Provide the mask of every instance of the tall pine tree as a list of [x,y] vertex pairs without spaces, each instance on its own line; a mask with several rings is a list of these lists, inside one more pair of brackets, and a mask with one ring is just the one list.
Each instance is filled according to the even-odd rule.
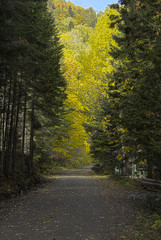
[[[58,123],[59,115],[63,105],[65,83],[60,70],[61,49],[57,35],[57,32],[52,15],[48,12],[47,1],[12,1],[9,0],[5,1],[1,1],[1,14],[0,23],[1,27],[4,31],[0,39],[1,44],[0,67],[0,72],[1,82],[0,89],[1,95],[0,99],[1,103],[0,114],[1,127],[0,132],[1,137],[0,146],[0,174],[8,176],[26,168],[29,174],[33,173],[34,169],[34,156],[36,149],[36,129],[40,129],[44,127],[44,122],[53,121],[53,124]],[[50,120],[42,121],[42,116]]]

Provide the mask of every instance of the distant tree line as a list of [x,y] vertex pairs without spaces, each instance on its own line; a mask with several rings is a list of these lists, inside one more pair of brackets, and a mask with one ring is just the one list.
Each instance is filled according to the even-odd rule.
[[[60,31],[64,33],[70,31],[70,30],[78,25],[85,25],[85,26],[94,28],[96,24],[97,20],[97,16],[96,12],[92,7],[85,9],[82,7],[74,5],[72,2],[63,0],[49,0],[49,7],[54,10],[54,12],[56,23],[59,28]],[[101,14],[101,12],[98,13]]]
[[65,82],[60,69],[61,47],[59,43],[58,34],[55,26],[53,16],[48,12],[47,0],[0,0],[0,27],[1,31],[0,36],[0,176],[4,175],[8,177],[18,172],[25,172],[30,175],[34,173],[35,165],[35,161],[39,161],[47,150],[51,136],[53,135],[52,128],[60,122],[60,114],[62,110],[65,97],[64,91],[65,87]]

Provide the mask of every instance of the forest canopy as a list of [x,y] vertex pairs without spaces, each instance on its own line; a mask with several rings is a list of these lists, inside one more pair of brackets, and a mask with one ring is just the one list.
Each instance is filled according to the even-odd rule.
[[133,164],[143,165],[148,177],[155,177],[156,172],[161,179],[161,162],[160,158],[161,150],[161,103],[161,83],[161,35],[161,7],[160,0],[120,0],[118,4],[109,5],[104,12],[97,12],[92,8],[85,9],[64,0],[32,1],[34,0],[16,1],[7,0],[0,3],[0,24],[1,28],[0,47],[0,120],[1,124],[0,133],[0,174],[9,176],[17,172],[26,172],[30,175],[37,169],[62,166],[76,167],[93,163],[99,163],[102,168],[112,171],[118,165],[126,169]]

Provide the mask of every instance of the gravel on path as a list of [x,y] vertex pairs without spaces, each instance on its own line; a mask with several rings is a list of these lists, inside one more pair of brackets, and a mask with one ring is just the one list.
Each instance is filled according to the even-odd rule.
[[109,183],[104,185],[100,179],[90,174],[90,168],[83,168],[85,169],[64,171],[61,175],[56,176],[42,188],[31,192],[25,196],[22,196],[19,200],[10,202],[0,206],[0,240],[73,240],[121,240],[124,229],[132,224],[136,220],[135,209],[132,202],[126,198],[122,190],[115,188],[111,181],[107,180]]

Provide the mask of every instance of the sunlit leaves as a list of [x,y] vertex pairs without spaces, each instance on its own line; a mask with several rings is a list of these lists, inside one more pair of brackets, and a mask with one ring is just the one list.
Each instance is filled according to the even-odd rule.
[[99,104],[98,100],[100,99],[101,95],[105,96],[107,95],[105,90],[108,86],[108,80],[106,77],[107,73],[109,73],[113,70],[113,66],[111,64],[112,57],[109,55],[111,45],[117,46],[113,39],[113,35],[117,33],[117,27],[110,28],[111,22],[112,24],[111,16],[115,15],[116,16],[120,15],[116,10],[107,8],[104,14],[99,17],[94,32],[90,34],[89,43],[89,47],[80,55],[79,59],[82,66],[82,78],[81,76],[82,86],[85,88],[81,90],[87,94],[84,93],[84,103],[89,107],[94,109],[90,111],[98,110],[96,109],[99,108]]

